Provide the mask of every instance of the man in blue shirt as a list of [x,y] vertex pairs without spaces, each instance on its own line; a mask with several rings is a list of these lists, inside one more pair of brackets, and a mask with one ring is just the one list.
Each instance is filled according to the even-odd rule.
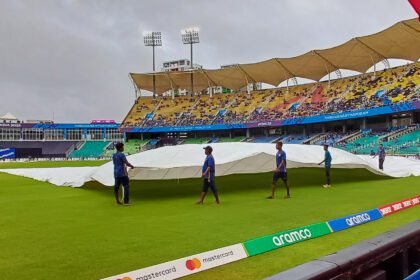
[[326,184],[322,186],[325,188],[327,188],[331,187],[330,178],[330,174],[331,164],[332,158],[330,153],[328,150],[328,145],[325,144],[324,147],[325,154],[324,158],[325,159],[318,164],[320,165],[325,162],[325,168],[326,180]]
[[[383,144],[380,144],[377,154],[379,157],[379,169],[382,170],[383,170],[383,164],[386,156],[385,147],[384,149]],[[374,158],[376,156],[375,154]]]
[[126,158],[123,152],[124,150],[124,143],[117,143],[115,146],[117,152],[113,154],[114,173],[115,183],[114,188],[114,192],[117,204],[122,204],[118,196],[119,188],[121,184],[123,187],[123,193],[124,205],[129,205],[129,179],[127,170],[127,166],[131,168],[135,167],[129,163]]
[[271,196],[267,197],[269,199],[274,199],[275,197],[275,193],[277,181],[280,179],[283,181],[286,187],[286,196],[283,198],[290,198],[289,185],[288,186],[287,176],[286,163],[287,165],[286,158],[286,154],[282,149],[283,143],[281,142],[277,142],[276,145],[277,152],[276,155],[276,169],[272,172],[274,172],[272,182],[272,192]]
[[218,193],[215,183],[215,162],[212,153],[213,150],[211,146],[204,147],[206,158],[202,167],[202,175],[203,181],[202,190],[200,198],[197,202],[197,204],[203,204],[204,199],[207,194],[209,188],[210,188],[215,198],[216,202],[216,204],[220,204]]

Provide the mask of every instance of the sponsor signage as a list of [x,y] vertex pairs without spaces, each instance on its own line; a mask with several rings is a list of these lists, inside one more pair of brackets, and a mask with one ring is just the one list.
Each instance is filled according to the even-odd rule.
[[288,118],[281,120],[253,122],[247,123],[225,124],[199,125],[181,126],[175,126],[137,127],[130,127],[122,128],[122,132],[136,132],[140,133],[145,132],[180,132],[197,131],[220,130],[239,129],[261,127],[277,127],[291,125],[318,123],[366,117],[415,110],[420,108],[420,101],[408,101],[405,102],[366,109],[362,109],[345,112],[303,117]]
[[21,123],[0,123],[0,128],[21,128],[22,124],[21,126]]
[[242,259],[247,258],[247,255],[241,243],[229,246],[214,250],[179,259],[172,261],[141,269],[115,276],[106,278],[103,280],[138,280],[161,279],[175,279],[199,272]]
[[114,124],[117,122],[114,120],[93,120],[92,119],[91,124]]
[[310,225],[303,227],[285,231],[265,236],[252,240],[243,243],[244,246],[249,256],[252,256],[283,247],[296,243],[319,237],[331,233],[331,231],[327,224],[324,222]]
[[96,128],[99,129],[110,128],[108,129],[115,128],[115,129],[119,128],[119,124],[113,123],[100,123],[80,124],[70,124],[58,123],[56,124],[35,124],[34,123],[33,128],[46,129],[92,129]]
[[297,243],[325,235],[382,218],[382,217],[416,205],[420,205],[420,195],[412,198],[393,203],[385,206],[345,217],[325,222],[310,225],[265,236],[245,242],[242,244],[237,244],[179,259],[114,276],[102,280],[131,280],[166,279],[175,279],[226,264],[252,256]]
[[328,222],[329,225],[334,232],[346,229],[363,224],[369,222],[382,218],[382,216],[379,210],[377,209],[374,209],[352,215],[344,217],[329,221]]
[[16,149],[12,148],[1,148],[0,151],[0,159],[7,159],[16,158]]
[[283,121],[282,125],[288,125],[305,124],[325,122],[356,118],[367,117],[386,114],[390,114],[399,112],[408,111],[414,110],[420,107],[418,102],[406,101],[408,102],[402,102],[400,103],[366,109],[362,109],[339,113],[328,114],[313,116],[304,117],[290,118]]
[[203,125],[180,126],[174,126],[146,127],[138,128],[140,127],[130,128],[122,128],[122,131],[127,132],[148,132],[152,133],[163,132],[179,132],[198,131],[217,130],[240,129],[246,128],[245,124],[241,123],[237,124],[225,124]]
[[415,197],[410,199],[406,199],[396,202],[380,207],[379,206],[379,210],[383,216],[387,216],[395,213],[410,207],[420,204],[420,197]]
[[263,121],[265,122],[260,122],[246,123],[246,127],[248,128],[263,127],[271,127],[269,126],[277,127],[282,125],[282,121]]

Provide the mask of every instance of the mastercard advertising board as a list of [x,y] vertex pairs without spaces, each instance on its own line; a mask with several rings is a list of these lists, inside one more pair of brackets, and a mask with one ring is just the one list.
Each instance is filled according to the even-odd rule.
[[165,279],[175,279],[219,266],[248,257],[241,243],[233,245],[202,253],[152,266],[129,272],[119,275],[106,278],[103,280],[132,280]]

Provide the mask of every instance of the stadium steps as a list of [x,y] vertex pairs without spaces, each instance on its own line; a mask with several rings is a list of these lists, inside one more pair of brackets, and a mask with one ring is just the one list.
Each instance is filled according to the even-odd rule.
[[391,153],[398,154],[415,154],[419,153],[420,149],[419,145],[420,141],[420,130],[419,128],[415,130],[400,136],[396,138],[389,141],[383,142],[383,144]]
[[217,142],[219,143],[234,142],[243,142],[246,138],[242,136],[237,136],[239,137],[231,137],[233,138],[225,137],[219,137]]
[[[140,152],[142,147],[149,142],[149,139],[142,140],[138,139],[129,139],[131,140],[125,142],[124,145],[124,153],[128,155],[134,154]],[[108,157],[110,157],[116,152],[114,147],[113,146],[113,145],[108,146],[108,147],[103,155],[103,156]]]
[[408,127],[398,130],[391,134],[386,137],[384,137],[384,141],[390,141],[394,139],[398,138],[404,135],[404,134],[408,134],[415,131],[420,128],[417,126],[408,126]]
[[101,156],[106,148],[112,142],[106,141],[86,141],[78,150],[74,150],[70,155],[70,157],[77,158],[87,158],[91,157],[96,158]]
[[255,137],[248,141],[246,142],[259,143],[273,143],[279,141],[282,137],[277,135],[276,136],[272,136],[264,137],[266,136]]
[[184,141],[180,144],[205,144],[207,143],[212,139],[207,137],[203,137],[201,138],[188,138],[182,140]]
[[311,145],[319,141],[325,140],[325,139],[327,135],[326,133],[320,133],[316,134],[309,138],[303,141],[302,144],[311,144]]

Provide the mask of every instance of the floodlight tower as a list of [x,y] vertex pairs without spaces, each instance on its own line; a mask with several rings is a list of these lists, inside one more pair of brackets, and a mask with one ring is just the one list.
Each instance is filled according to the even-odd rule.
[[152,32],[148,31],[143,33],[144,41],[144,45],[147,46],[151,46],[153,51],[153,98],[155,98],[156,94],[156,84],[154,72],[155,72],[155,47],[160,46],[162,46],[161,32]]
[[192,96],[194,92],[193,71],[193,44],[199,43],[199,28],[197,27],[191,27],[193,28],[188,28],[181,30],[182,40],[183,44],[190,44],[190,53],[191,83],[191,94]]

